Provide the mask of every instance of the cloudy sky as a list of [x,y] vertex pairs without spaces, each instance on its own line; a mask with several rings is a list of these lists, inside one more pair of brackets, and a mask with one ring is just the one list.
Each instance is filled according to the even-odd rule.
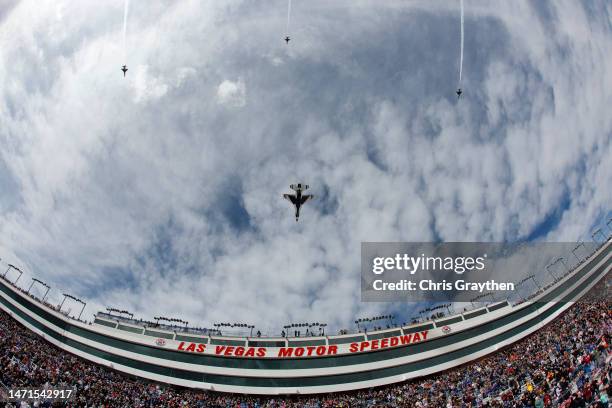
[[[588,236],[594,225],[610,216],[612,197],[612,26],[612,3],[605,1],[465,1],[464,99],[457,101],[460,26],[459,1],[293,0],[290,30],[292,41],[286,46],[287,1],[209,0],[130,0],[125,48],[123,37],[124,1],[0,0],[0,266],[11,261],[32,275],[89,300],[87,318],[101,306],[125,307],[146,319],[158,314],[183,317],[196,324],[230,321],[253,323],[267,331],[295,321],[325,321],[335,327],[345,327],[356,317],[390,311],[388,304],[360,304],[359,277],[361,241],[574,241]],[[317,199],[304,207],[299,224],[281,194],[297,181],[308,183]],[[119,69],[128,64],[126,79]]]

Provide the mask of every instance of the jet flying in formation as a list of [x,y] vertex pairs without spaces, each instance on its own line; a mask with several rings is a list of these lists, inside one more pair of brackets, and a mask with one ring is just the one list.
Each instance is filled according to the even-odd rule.
[[462,93],[462,89],[460,88],[458,88],[456,92],[458,99],[461,97]]
[[284,39],[287,44],[289,43],[290,39],[290,37],[288,36],[286,36],[285,39]]
[[121,71],[123,71],[124,77],[126,76],[126,71],[127,73],[128,69],[126,65],[123,65]]
[[295,191],[295,194],[283,194],[283,197],[288,200],[294,205],[295,209],[295,214],[296,222],[298,221],[300,213],[300,207],[306,202],[315,196],[307,194],[302,194],[305,190],[309,188],[309,186],[304,184],[299,183],[297,184],[291,184],[290,188]]

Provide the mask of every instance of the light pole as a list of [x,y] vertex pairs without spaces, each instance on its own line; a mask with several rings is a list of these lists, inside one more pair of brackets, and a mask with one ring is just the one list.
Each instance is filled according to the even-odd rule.
[[47,289],[46,290],[42,298],[43,303],[44,302],[48,294],[48,291],[49,293],[51,287],[47,285],[45,285]]
[[8,264],[8,268],[7,269],[3,275],[3,278],[5,278],[8,273],[12,267],[13,269],[14,267],[14,266],[10,264]]
[[23,274],[23,272],[18,268],[12,267],[15,269],[19,272],[19,276],[17,278],[13,283],[15,286],[16,284]]
[[531,278],[536,286],[536,291],[541,289],[540,285],[539,284],[535,279],[535,275],[532,275]]
[[77,319],[80,320],[80,318],[83,312],[86,305],[86,302],[81,301],[81,302],[83,305],[82,309],[81,310]]
[[553,282],[556,282],[557,279],[556,278],[552,273],[550,270],[550,267],[556,264],[559,260],[560,259],[558,259],[553,262],[547,265],[546,268],[547,272],[550,274],[553,279]]
[[[306,336],[315,336],[315,332],[314,327],[319,327],[319,335],[324,334],[324,328],[327,324],[316,322],[314,323],[291,323],[283,326],[284,330],[286,330],[286,336],[284,337],[289,337],[289,330],[292,329],[293,331],[293,337],[299,337],[301,334],[301,328],[306,328]],[[363,319],[354,320],[359,330],[359,323]]]
[[[173,323],[177,323],[184,324],[186,329],[188,325],[188,322],[181,319],[175,318],[170,318],[162,316],[158,316],[160,317],[153,317],[156,321],[156,325],[159,325],[160,320],[168,322],[172,327]],[[132,314],[126,311],[121,311],[122,313],[126,313],[130,316]]]
[[16,270],[19,274],[19,275],[15,281],[14,280],[13,285],[16,285],[17,282],[20,278],[23,273],[19,268],[11,264],[8,264],[8,267],[3,276],[6,280],[6,277],[9,271],[12,269]]
[[42,298],[42,302],[45,299],[51,287],[44,282],[36,278],[31,278],[32,280],[32,282],[26,293],[30,294],[29,293],[29,292],[35,283],[38,283],[47,288]]
[[600,233],[603,238],[603,242],[604,242],[608,239],[607,238],[603,233],[601,228],[599,228],[593,232],[592,235],[591,235],[594,241],[597,242],[595,238],[596,235]]
[[61,303],[59,311],[61,312],[61,309],[67,297],[83,305],[79,314],[77,318],[77,320],[80,320],[80,318],[83,312],[86,305],[86,302],[85,302],[78,298],[69,294],[63,293],[64,298]]
[[[534,290],[533,295],[537,294],[540,289],[540,285],[538,283],[535,278],[535,274],[533,274],[523,279],[522,283],[529,281],[534,285]],[[529,292],[528,292],[526,297],[525,298],[526,301],[530,296]]]
[[567,273],[571,272],[570,271],[570,270],[563,257],[561,257],[558,259],[565,268]]
[[62,294],[64,298],[63,299],[60,305],[59,310],[61,313],[61,308],[62,308],[67,296],[69,295],[66,294]]
[[582,260],[577,256],[575,252],[579,247],[584,246],[586,250],[586,247],[584,243],[585,242],[580,242],[580,244],[579,244],[571,251],[578,261],[580,263]]
[[123,315],[124,314],[130,317],[130,319],[133,319],[133,314],[126,310],[120,310],[116,308],[108,307],[106,309],[108,313],[108,314],[112,316],[112,312],[114,312],[120,315],[118,316],[123,318],[122,314]]
[[532,278],[533,278],[534,275],[529,275],[531,276],[528,276],[522,279],[518,282],[517,281],[516,286],[519,286],[526,282]]
[[30,290],[31,289],[35,282],[35,279],[34,278],[30,278],[32,279],[32,282],[30,286],[29,286],[27,291],[26,292],[28,295]]

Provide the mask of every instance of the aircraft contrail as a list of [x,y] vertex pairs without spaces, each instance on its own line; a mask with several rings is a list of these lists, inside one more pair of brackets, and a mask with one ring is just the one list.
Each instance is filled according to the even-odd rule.
[[124,58],[124,63],[126,63],[127,55],[127,45],[126,41],[127,31],[127,24],[129,5],[129,0],[125,0],[124,7],[124,13],[123,34],[123,38]]
[[463,56],[464,50],[464,11],[463,0],[460,0],[461,18],[461,28],[460,57],[459,78],[459,83],[461,83],[462,75]]
[[289,35],[290,20],[291,10],[291,0],[288,0],[288,6],[287,17],[287,21],[286,34]]

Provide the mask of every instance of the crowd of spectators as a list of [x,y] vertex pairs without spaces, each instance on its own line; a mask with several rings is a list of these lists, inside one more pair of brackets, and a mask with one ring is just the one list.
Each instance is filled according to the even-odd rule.
[[[312,396],[262,397],[226,394],[179,388],[134,378],[79,358],[55,347],[17,323],[4,312],[0,312],[0,388],[59,386],[76,388],[75,397],[67,405],[89,407],[221,407],[225,408],[304,407],[422,407],[561,407],[566,408],[589,407],[608,407],[609,383],[612,373],[612,356],[609,350],[610,336],[612,332],[612,301],[602,301],[577,303],[546,327],[512,346],[470,364],[435,375],[389,386],[352,392]],[[42,402],[35,406],[63,406],[59,403]]]

